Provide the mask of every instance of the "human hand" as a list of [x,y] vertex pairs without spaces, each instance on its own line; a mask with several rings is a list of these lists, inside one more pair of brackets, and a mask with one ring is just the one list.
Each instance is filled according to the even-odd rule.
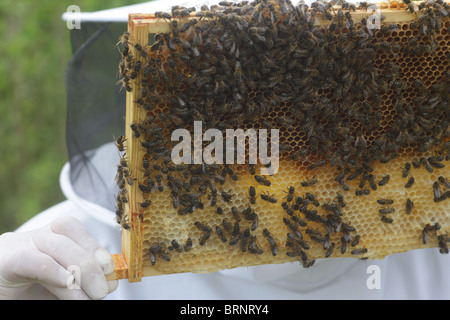
[[116,289],[118,284],[117,280],[107,282],[104,275],[111,273],[114,269],[114,263],[110,255],[88,232],[84,225],[76,218],[67,216],[55,220],[45,227],[30,232],[10,232],[0,235],[0,299],[101,299]]

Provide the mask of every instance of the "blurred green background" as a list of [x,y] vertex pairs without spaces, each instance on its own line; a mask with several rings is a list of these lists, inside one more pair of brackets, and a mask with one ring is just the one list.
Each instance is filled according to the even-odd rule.
[[1,0],[0,5],[0,33],[1,37],[0,54],[0,180],[0,234],[8,231],[12,231],[24,222],[41,211],[65,199],[59,187],[59,173],[68,158],[65,142],[65,125],[66,107],[64,79],[66,65],[70,57],[69,31],[61,17],[70,5],[78,5],[83,12],[95,11],[144,2],[136,0],[18,0]]

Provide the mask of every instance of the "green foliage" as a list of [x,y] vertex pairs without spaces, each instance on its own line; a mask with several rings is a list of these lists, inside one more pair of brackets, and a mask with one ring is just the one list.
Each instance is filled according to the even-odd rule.
[[0,234],[7,231],[12,231],[31,217],[52,205],[64,200],[59,184],[59,174],[62,167],[67,160],[67,152],[65,142],[66,102],[64,82],[66,64],[70,58],[71,50],[69,40],[69,31],[61,17],[69,5],[78,5],[82,11],[94,11],[143,2],[136,0],[115,0],[111,1],[93,0],[68,1],[2,0],[0,4],[0,33],[1,37],[0,56],[2,60],[0,67],[0,135],[1,142],[0,167]]

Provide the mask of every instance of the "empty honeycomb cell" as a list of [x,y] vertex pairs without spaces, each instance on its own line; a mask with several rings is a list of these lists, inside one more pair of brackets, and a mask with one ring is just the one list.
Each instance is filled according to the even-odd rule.
[[[428,13],[436,8],[427,5],[420,13],[425,17],[411,21],[419,25],[411,29],[411,22],[398,21],[399,31],[376,31],[371,33],[355,18],[353,30],[340,24],[335,11],[330,11],[336,29],[331,32],[329,24],[306,25],[299,12],[309,17],[309,11],[289,8],[290,16],[284,16],[279,10],[279,2],[271,1],[274,9],[269,9],[264,2],[257,1],[248,7],[250,13],[229,15],[226,7],[216,9],[209,19],[193,20],[196,13],[192,12],[190,20],[172,13],[171,21],[177,20],[179,26],[190,21],[189,31],[176,30],[168,21],[140,15],[130,19],[129,39],[121,43],[123,57],[121,77],[127,90],[126,168],[119,166],[118,176],[128,174],[128,166],[137,183],[130,185],[118,183],[129,195],[129,202],[138,204],[151,199],[151,205],[144,210],[118,210],[118,221],[129,221],[131,228],[122,232],[126,259],[140,261],[137,278],[141,276],[182,272],[207,272],[240,266],[297,261],[305,267],[311,267],[315,259],[342,257],[378,259],[390,254],[418,248],[438,246],[435,237],[425,244],[421,242],[422,229],[428,224],[439,222],[443,232],[450,230],[448,199],[434,199],[432,185],[441,176],[450,177],[448,166],[448,90],[450,79],[448,72],[448,17],[442,18],[444,27],[431,34]],[[170,132],[181,127],[192,130],[194,120],[202,121],[204,131],[209,128],[228,129],[278,129],[282,151],[277,174],[269,176],[258,175],[263,164],[219,165],[192,164],[176,166],[171,163],[170,151],[174,144],[170,139]],[[394,199],[395,212],[379,213],[384,208],[376,200]],[[144,76],[144,69],[134,75],[136,59],[149,68],[150,75]],[[410,215],[404,212],[407,198],[414,200],[414,207]],[[150,44],[148,34],[158,26],[162,27]],[[143,157],[151,162],[150,171],[141,167]],[[407,177],[402,176],[405,163],[412,164]],[[135,123],[141,136],[137,139],[130,123]],[[270,10],[278,10],[279,21],[275,22]],[[309,249],[302,247],[299,241],[300,232]],[[434,38],[437,46],[433,53],[428,52]],[[431,164],[424,161],[437,155],[441,157]],[[409,188],[404,188],[410,177],[416,178]],[[140,43],[145,52],[141,53],[134,43]],[[249,191],[252,186],[256,190],[252,200]],[[179,243],[179,249],[172,247],[172,239]],[[197,221],[207,225],[206,229],[199,228]],[[266,228],[274,240],[267,240]],[[336,245],[333,251],[328,247],[331,241]],[[158,176],[164,192],[159,192]],[[153,105],[151,110],[145,109],[146,103]],[[251,19],[254,11],[261,17]],[[447,190],[442,184],[441,195]],[[359,237],[359,244],[351,245]]]

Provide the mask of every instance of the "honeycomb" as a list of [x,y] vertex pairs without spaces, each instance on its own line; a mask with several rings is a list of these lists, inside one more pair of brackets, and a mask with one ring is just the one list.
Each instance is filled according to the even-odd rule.
[[[301,2],[295,6],[288,0],[259,0],[238,2],[223,1],[217,6],[196,8],[173,7],[171,12],[157,12],[153,15],[130,15],[129,28],[117,45],[122,55],[119,69],[122,86],[127,92],[126,133],[115,141],[123,157],[118,165],[117,221],[123,226],[123,252],[130,281],[139,281],[141,276],[187,272],[209,272],[236,267],[297,261],[304,267],[312,267],[316,259],[343,257],[363,259],[381,259],[390,254],[421,248],[436,248],[443,254],[448,253],[449,207],[449,162],[450,157],[449,122],[450,71],[449,67],[450,7],[440,0],[417,3],[408,1],[383,4],[380,28],[369,29],[368,3],[352,4],[317,1],[308,6]],[[170,155],[180,140],[172,141],[171,136],[175,129],[185,129],[191,136],[189,153],[197,147],[207,150],[211,141],[194,134],[194,121],[201,121],[203,133],[214,127],[225,136],[233,128],[244,144],[233,149],[232,155],[245,148],[245,162],[175,164]],[[252,128],[258,135],[262,129],[279,129],[279,164],[277,173],[264,175],[265,162],[250,163],[249,154],[257,154],[258,147],[245,137]],[[277,142],[270,130],[267,146]],[[194,160],[193,154],[183,153],[184,159]],[[227,147],[219,141],[216,146]]]

